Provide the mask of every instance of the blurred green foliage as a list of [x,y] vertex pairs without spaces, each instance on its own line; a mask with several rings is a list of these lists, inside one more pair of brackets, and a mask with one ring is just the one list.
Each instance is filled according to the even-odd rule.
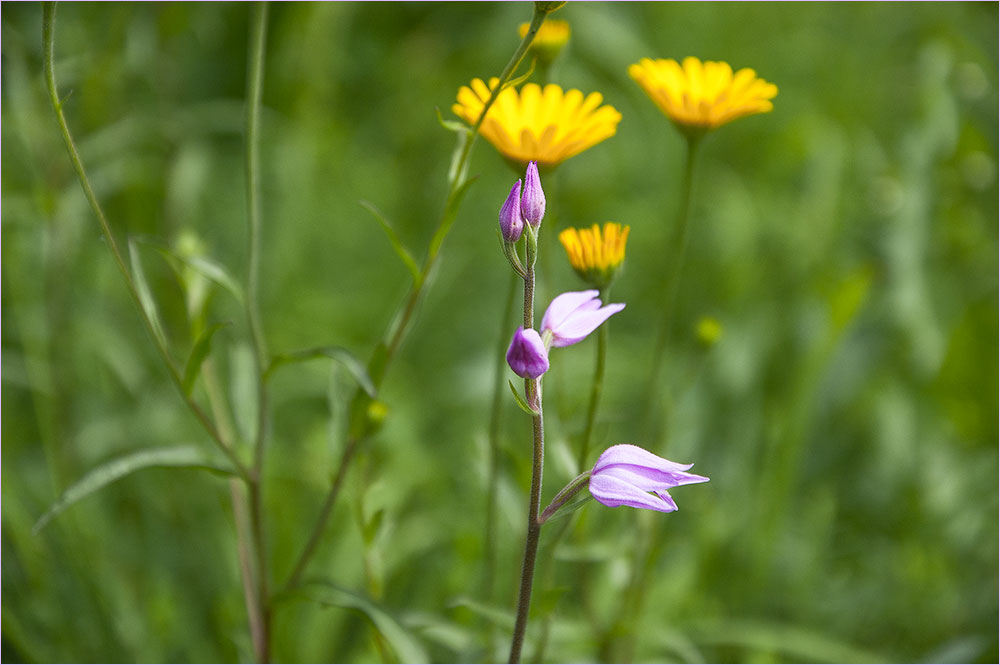
[[[675,491],[680,512],[668,516],[587,504],[558,550],[554,572],[536,583],[536,614],[555,612],[546,658],[561,662],[629,657],[638,661],[993,661],[998,659],[997,5],[993,3],[662,4],[571,3],[558,12],[574,32],[552,75],[562,86],[599,91],[624,115],[617,136],[568,161],[549,178],[542,303],[557,292],[581,288],[553,237],[561,227],[614,220],[632,225],[626,268],[612,295],[629,307],[611,321],[609,365],[597,440],[634,443],[694,467],[713,482]],[[42,83],[40,6],[5,2],[2,11],[2,616],[4,661],[230,661],[251,659],[227,481],[196,469],[139,470],[71,507],[35,536],[30,528],[63,490],[99,464],[129,451],[183,443],[211,447],[175,392],[128,297],[66,156]],[[495,243],[496,213],[516,176],[485,141],[478,142],[470,170],[476,174],[427,296],[380,396],[388,410],[382,430],[358,459],[311,571],[335,584],[278,605],[274,658],[287,661],[368,662],[392,658],[466,662],[505,657],[518,576],[531,429],[511,399],[505,409],[498,596],[482,598],[487,427],[498,327],[509,270]],[[271,7],[264,88],[262,313],[272,352],[337,344],[367,358],[405,292],[410,274],[361,200],[377,205],[419,261],[440,215],[453,136],[439,128],[461,84],[498,73],[517,44],[516,26],[531,17],[530,3],[278,3]],[[238,3],[80,4],[61,5],[56,27],[56,66],[69,123],[116,234],[201,250],[237,276],[245,271],[246,227],[242,143],[249,7]],[[773,113],[737,121],[708,137],[697,168],[690,244],[664,382],[663,435],[642,441],[641,414],[682,165],[683,140],[625,72],[638,58],[688,55],[751,67],[780,88]],[[265,470],[270,559],[278,579],[285,579],[311,527],[342,443],[343,405],[354,385],[341,367],[317,360],[274,373],[273,436]],[[545,499],[571,478],[594,353],[590,340],[558,354],[546,383],[548,449]],[[207,325],[232,321],[214,334],[211,355],[239,421],[245,409],[246,328],[240,308],[224,289],[213,288]],[[141,260],[177,358],[191,351],[185,294],[164,258],[146,245]],[[639,616],[610,632],[651,527],[660,536]],[[719,321],[723,335],[710,347],[699,344],[695,324],[706,315]],[[527,636],[530,657],[541,623],[536,617]]]

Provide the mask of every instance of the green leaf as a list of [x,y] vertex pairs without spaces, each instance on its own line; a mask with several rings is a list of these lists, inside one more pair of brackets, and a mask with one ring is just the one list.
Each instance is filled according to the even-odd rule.
[[369,620],[374,628],[385,640],[397,655],[401,662],[410,663],[430,663],[428,654],[418,639],[398,622],[395,618],[366,596],[343,588],[328,582],[309,582],[290,595],[301,595],[321,604],[355,610],[359,612]]
[[152,238],[136,237],[137,241],[150,246],[154,248],[170,261],[175,261],[186,265],[231,293],[239,304],[244,304],[244,297],[243,290],[238,281],[220,264],[214,260],[204,256],[181,256],[170,247]]
[[371,203],[362,199],[359,204],[370,212],[381,225],[398,257],[403,261],[410,273],[413,279],[416,288],[419,288],[421,280],[421,274],[416,262],[411,254],[403,245],[390,223],[381,212]]
[[439,124],[446,130],[456,132],[462,134],[471,134],[471,128],[461,121],[449,120],[445,120],[442,115],[439,108],[435,106],[435,110]]
[[242,288],[236,280],[218,263],[211,259],[201,256],[180,259],[192,268],[228,291],[234,296],[238,303],[243,304],[245,300]]
[[177,467],[200,468],[228,475],[236,475],[235,471],[223,462],[217,460],[199,447],[192,445],[182,445],[173,447],[154,448],[135,451],[100,465],[64,491],[60,496],[38,520],[32,529],[35,535],[54,518],[66,509],[92,493],[121,478],[141,469],[152,467]]
[[354,354],[344,347],[336,346],[323,346],[277,355],[272,358],[271,362],[264,375],[265,381],[279,367],[285,364],[296,362],[302,362],[319,358],[329,358],[341,364],[353,377],[364,391],[374,399],[376,390],[367,370]]
[[192,391],[202,364],[204,360],[210,352],[213,335],[220,329],[231,324],[228,322],[221,322],[212,325],[201,333],[195,343],[185,367],[182,386],[186,394],[190,395]]
[[527,71],[527,72],[520,76],[510,79],[503,85],[502,89],[507,89],[507,88],[519,85],[528,79],[534,72],[536,64],[536,59],[533,58]]
[[514,385],[511,380],[508,380],[508,384],[519,407],[524,411],[530,415],[535,416],[539,415],[537,411],[531,408],[524,399]]
[[860,662],[865,663],[888,662],[880,654],[871,652],[805,627],[774,622],[735,619],[698,623],[690,633],[692,640],[701,645],[722,645],[743,648],[747,653],[762,652],[783,655],[793,662],[842,663]]
[[130,260],[132,271],[132,276],[141,305],[149,321],[153,332],[161,346],[167,347],[166,339],[156,305],[143,270],[141,259],[139,255],[137,243],[134,238],[129,238],[128,243]]
[[459,597],[448,605],[451,607],[464,607],[470,610],[474,613],[488,620],[495,625],[506,631],[511,631],[514,626],[514,616],[512,612],[465,597]]
[[461,202],[469,187],[478,178],[474,177],[466,180],[459,186],[449,198],[442,220],[430,244],[428,256],[432,258],[436,256],[457,215]]

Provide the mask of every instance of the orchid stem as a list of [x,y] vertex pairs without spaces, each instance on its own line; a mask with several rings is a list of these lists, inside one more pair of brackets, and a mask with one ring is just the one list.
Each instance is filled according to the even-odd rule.
[[[528,511],[527,527],[516,618],[509,659],[510,663],[519,663],[528,620],[531,598],[533,578],[541,526],[538,520],[539,515],[544,455],[544,436],[541,382],[540,378],[525,379],[525,395],[528,403],[537,413],[532,418],[533,442],[532,475]],[[533,329],[533,323],[537,229],[526,228],[525,232],[532,235],[526,239],[526,275],[524,282],[523,326],[525,330]]]
[[[380,388],[389,365],[403,342],[411,320],[446,237],[457,214],[460,201],[468,182],[464,177],[473,145],[478,135],[478,130],[503,87],[520,64],[548,12],[536,8],[527,33],[501,74],[497,87],[487,102],[463,147],[454,171],[454,177],[449,180],[444,211],[430,243],[419,277],[414,283],[401,309],[401,313],[385,336],[386,341],[377,347],[368,367],[376,390]],[[341,456],[337,473],[329,489],[319,516],[293,573],[283,588],[290,589],[298,583],[316,549],[339,493],[340,486],[353,458],[355,449],[366,441],[371,434],[365,433],[350,439]],[[372,399],[359,388],[352,398],[351,403]],[[382,348],[386,349],[380,365],[372,372]],[[351,419],[360,411],[351,409]],[[358,423],[349,423],[350,432]]]

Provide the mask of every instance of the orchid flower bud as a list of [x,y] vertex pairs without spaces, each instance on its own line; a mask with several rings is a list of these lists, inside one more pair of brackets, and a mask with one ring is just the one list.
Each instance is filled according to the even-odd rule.
[[528,164],[525,177],[524,190],[520,203],[522,218],[531,226],[538,227],[544,217],[546,201],[540,182],[536,160]]
[[518,241],[522,233],[524,224],[521,214],[521,182],[519,179],[512,188],[500,211],[499,218],[501,233],[505,242],[513,243]]
[[549,368],[548,354],[544,344],[538,332],[530,328],[526,330],[521,326],[515,333],[506,354],[507,363],[517,375],[527,379],[535,379],[545,373]]

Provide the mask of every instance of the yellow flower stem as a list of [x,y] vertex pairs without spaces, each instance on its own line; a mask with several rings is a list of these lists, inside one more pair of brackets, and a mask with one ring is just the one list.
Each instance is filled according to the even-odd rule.
[[[646,419],[647,431],[646,440],[657,441],[659,436],[658,430],[662,422],[659,418],[660,388],[660,376],[664,354],[674,323],[674,313],[687,246],[693,179],[697,150],[704,133],[683,133],[687,140],[687,148],[682,185],[681,202],[675,234],[676,239],[674,257],[671,263],[669,279],[664,288],[668,295],[664,308],[664,314],[654,351],[654,358],[647,391],[648,398]],[[640,536],[637,542],[632,575],[622,597],[621,610],[616,614],[618,618],[606,634],[602,650],[609,653],[609,657],[621,662],[628,658],[631,649],[630,636],[635,619],[639,614],[645,599],[645,587],[650,570],[662,550],[662,539],[655,530],[655,523],[642,510],[638,516]],[[621,652],[615,653],[616,648],[622,648]]]
[[[459,204],[469,182],[465,178],[468,160],[480,126],[505,83],[510,79],[522,60],[548,12],[536,7],[527,33],[501,74],[498,85],[485,105],[460,154],[453,176],[448,183],[448,192],[442,216],[429,244],[427,253],[419,278],[415,281],[405,302],[386,334],[384,342],[377,346],[369,363],[369,372],[376,389],[380,389],[388,367],[400,346],[445,239],[457,214]],[[371,398],[359,388],[350,399],[348,435],[337,470],[332,477],[330,486],[308,540],[283,588],[287,591],[298,585],[319,543],[338,496],[348,469],[358,449],[372,434],[361,423],[355,422],[357,418],[367,417],[367,408],[353,408],[354,404],[364,405],[370,403]]]
[[674,313],[686,252],[690,225],[689,220],[693,186],[693,178],[697,152],[703,134],[684,133],[686,140],[686,153],[681,192],[681,201],[673,235],[668,251],[673,247],[672,258],[668,263],[668,273],[661,292],[668,293],[666,300],[663,304],[662,318],[654,348],[654,352],[646,392],[647,400],[645,418],[646,440],[652,441],[656,439],[655,433],[660,395],[660,379],[665,351],[674,323]]

